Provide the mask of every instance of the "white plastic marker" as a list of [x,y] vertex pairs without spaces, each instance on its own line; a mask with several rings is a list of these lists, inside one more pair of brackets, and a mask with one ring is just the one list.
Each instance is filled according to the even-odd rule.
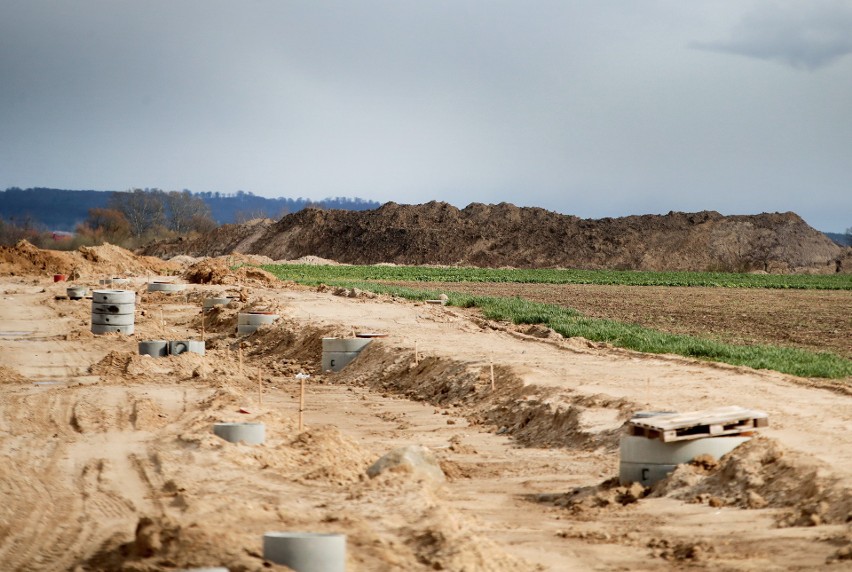
[[311,377],[309,374],[300,373],[295,376],[300,382],[300,391],[299,414],[299,431],[302,431],[304,426],[303,422],[304,416],[304,402],[305,380]]

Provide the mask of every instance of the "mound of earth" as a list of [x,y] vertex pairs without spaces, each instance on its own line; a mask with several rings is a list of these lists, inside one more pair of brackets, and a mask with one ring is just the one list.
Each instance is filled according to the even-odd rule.
[[277,222],[259,219],[243,225],[226,225],[196,240],[163,242],[149,246],[144,254],[166,257],[175,255],[216,256],[231,252],[259,254],[278,260],[314,256],[354,264],[463,265],[486,267],[562,267],[600,269],[794,272],[832,272],[852,266],[852,249],[843,249],[791,212],[727,217],[712,211],[586,220],[537,208],[521,208],[505,203],[496,205],[472,204],[461,210],[442,201],[413,206],[390,203],[371,211],[352,211],[307,209],[286,216]]
[[89,247],[83,246],[74,251],[61,251],[41,249],[22,239],[13,247],[0,247],[0,275],[28,275],[65,274],[74,279],[84,276],[126,275],[150,273],[159,274],[168,274],[179,269],[180,265],[149,256],[138,256],[123,248],[106,243],[102,245]]
[[852,513],[852,490],[842,485],[831,474],[829,467],[818,464],[810,457],[785,447],[778,441],[764,437],[757,437],[740,446],[720,460],[696,458],[691,465],[682,465],[655,489],[654,496],[669,496],[685,500],[711,501],[717,506],[728,505],[744,508],[783,507],[791,510],[783,516],[780,524],[788,526],[812,526],[824,523],[847,523]]
[[204,259],[190,266],[186,270],[183,275],[185,279],[191,283],[202,284],[233,285],[247,283],[270,285],[278,280],[274,275],[262,269],[252,266],[242,266],[233,271],[225,257],[215,259]]

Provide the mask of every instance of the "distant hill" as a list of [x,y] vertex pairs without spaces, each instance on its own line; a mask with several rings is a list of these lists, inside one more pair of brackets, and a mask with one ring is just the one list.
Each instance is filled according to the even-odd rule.
[[529,268],[558,267],[590,269],[803,272],[829,273],[852,266],[852,249],[841,248],[794,213],[766,213],[758,215],[725,216],[713,211],[607,218],[596,220],[582,219],[537,208],[521,208],[505,203],[496,205],[472,204],[461,210],[446,203],[433,202],[419,205],[384,204],[380,209],[361,212],[307,209],[275,221],[258,221],[245,225],[226,225],[195,240],[162,242],[147,246],[145,254],[167,257],[179,254],[214,256],[237,252],[265,255],[273,259],[294,259],[310,255],[355,264],[392,263],[414,265],[423,264]]
[[830,239],[840,246],[844,246],[848,247],[852,246],[852,235],[846,234],[825,232],[824,234]]
[[[0,192],[0,216],[4,220],[16,223],[20,226],[33,226],[48,230],[73,231],[78,223],[84,221],[90,208],[105,208],[114,191],[72,190],[45,188],[33,188],[23,189],[12,187]],[[214,220],[219,224],[227,224],[260,217],[280,218],[286,214],[296,212],[308,206],[348,210],[364,210],[378,208],[381,203],[354,198],[338,197],[325,199],[317,203],[305,198],[269,198],[257,196],[249,192],[238,191],[232,194],[206,192],[192,193],[204,200],[211,210]]]
[[0,217],[19,226],[34,227],[51,230],[73,231],[76,225],[87,217],[89,208],[105,208],[112,193],[92,190],[78,190],[74,191],[44,188],[36,188],[23,190],[18,188],[10,188],[0,192]]

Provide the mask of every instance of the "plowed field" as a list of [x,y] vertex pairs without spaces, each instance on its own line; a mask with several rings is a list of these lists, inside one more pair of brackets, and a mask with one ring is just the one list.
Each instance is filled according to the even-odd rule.
[[816,351],[828,351],[852,359],[852,291],[798,290],[686,287],[469,283],[440,283],[392,282],[405,287],[435,290],[442,289],[488,296],[518,296],[541,302],[564,305],[575,309],[588,316],[638,324],[667,332],[709,337],[736,344],[766,344],[801,348]]

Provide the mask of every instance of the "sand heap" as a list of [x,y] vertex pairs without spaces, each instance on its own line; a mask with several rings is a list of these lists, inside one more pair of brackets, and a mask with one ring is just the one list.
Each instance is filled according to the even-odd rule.
[[112,275],[117,276],[153,274],[168,274],[180,269],[179,265],[148,256],[137,256],[125,249],[108,243],[91,247],[83,246],[75,251],[61,251],[40,249],[25,240],[21,240],[14,247],[0,247],[0,275],[30,276],[34,275],[65,274],[74,279],[78,277]]
[[233,252],[260,254],[278,260],[314,256],[355,264],[393,263],[415,265],[431,264],[491,267],[553,267],[657,270],[807,272],[835,273],[839,261],[842,271],[851,271],[852,249],[843,249],[791,212],[741,216],[724,216],[712,211],[585,220],[536,208],[521,208],[505,203],[494,205],[472,204],[462,210],[446,203],[432,202],[421,205],[400,205],[390,202],[373,211],[305,210],[286,216],[279,221],[254,221],[245,225],[226,225],[195,240],[162,242],[147,247],[146,254],[161,256],[180,254],[213,256]]
[[202,284],[235,285],[248,283],[267,286],[274,284],[278,279],[269,272],[253,266],[243,266],[232,270],[227,257],[211,259],[204,259],[192,265],[184,272],[183,276],[189,283]]
[[817,463],[814,459],[784,447],[780,442],[764,437],[757,437],[740,446],[719,461],[711,458],[698,458],[690,465],[680,466],[670,477],[659,484],[653,492],[653,496],[667,496],[695,502],[712,502],[717,506],[736,506],[742,508],[755,508],[774,507],[788,509],[780,520],[782,526],[811,526],[827,523],[846,523],[852,513],[852,491],[830,476],[829,469]]
[[73,255],[69,252],[42,250],[25,240],[21,240],[13,247],[0,247],[0,275],[43,275],[57,273],[70,274],[75,267],[75,260]]

